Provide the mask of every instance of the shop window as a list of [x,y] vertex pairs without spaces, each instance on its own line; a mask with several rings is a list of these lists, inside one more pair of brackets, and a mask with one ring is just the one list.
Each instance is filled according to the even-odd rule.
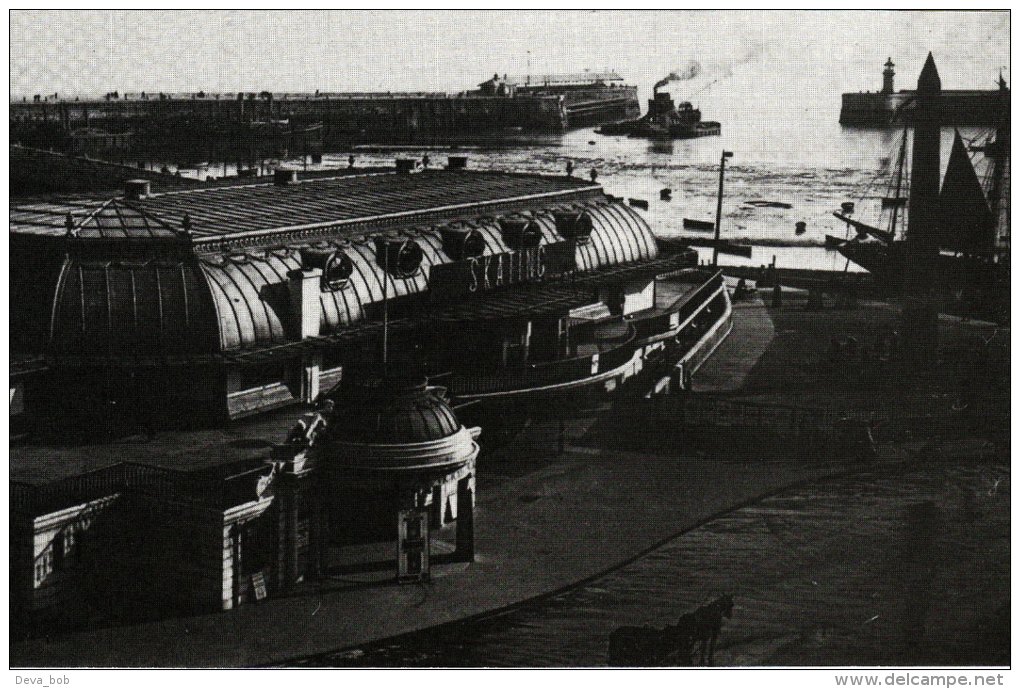
[[344,352],[342,348],[338,347],[335,347],[324,350],[322,354],[322,370],[327,371],[341,367],[344,363]]
[[285,381],[287,372],[285,362],[272,362],[274,363],[246,365],[241,367],[239,378],[240,389],[248,389],[280,383]]
[[268,570],[272,562],[276,544],[270,519],[264,515],[239,525],[239,533],[241,540],[241,558],[240,569],[241,575],[246,577],[258,572]]

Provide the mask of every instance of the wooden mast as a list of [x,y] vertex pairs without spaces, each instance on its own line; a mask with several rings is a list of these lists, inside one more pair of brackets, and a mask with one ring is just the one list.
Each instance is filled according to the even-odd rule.
[[907,131],[905,127],[904,129],[897,172],[895,198],[896,202],[893,206],[890,229],[891,240],[895,240],[897,220],[902,190],[903,175],[906,161]]

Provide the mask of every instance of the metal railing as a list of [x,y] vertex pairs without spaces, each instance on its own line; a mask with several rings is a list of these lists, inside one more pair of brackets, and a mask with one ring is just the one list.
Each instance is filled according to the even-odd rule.
[[38,515],[63,509],[127,491],[131,491],[155,496],[161,499],[218,507],[226,507],[256,499],[255,486],[257,477],[269,471],[267,466],[259,464],[239,468],[236,474],[228,476],[214,475],[203,472],[188,472],[150,465],[124,462],[38,485],[16,480],[10,481],[11,509],[22,513]]
[[475,373],[454,373],[445,381],[453,394],[460,396],[498,392],[524,391],[531,389],[583,381],[622,366],[631,360],[634,354],[635,328],[630,328],[626,337],[617,338],[618,345],[588,355],[501,369],[493,372]]
[[10,480],[11,509],[25,514],[41,514],[84,503],[121,492],[124,488],[123,465],[118,464],[93,470],[40,485],[14,480]]
[[670,309],[666,312],[653,316],[643,318],[639,316],[628,320],[636,327],[638,339],[645,339],[665,332],[671,329],[671,320],[675,318],[678,327],[701,310],[706,307],[712,297],[719,289],[723,288],[723,279],[721,271],[715,273],[712,277],[697,289],[688,295],[678,309]]

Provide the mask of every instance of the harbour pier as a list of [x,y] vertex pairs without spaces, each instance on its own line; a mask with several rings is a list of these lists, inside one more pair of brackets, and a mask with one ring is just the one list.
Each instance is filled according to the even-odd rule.
[[[895,65],[890,57],[885,66],[883,77],[884,82],[881,91],[867,92],[843,93],[839,122],[844,125],[857,126],[887,126],[910,121],[912,109],[918,93],[913,90],[894,90]],[[1004,81],[1000,81],[999,89],[942,89],[935,106],[939,109],[942,125],[994,126],[1000,123],[1002,107],[1009,108],[1009,90]]]
[[287,150],[291,155],[343,149],[357,142],[441,139],[466,135],[513,133],[558,133],[570,128],[624,119],[639,114],[636,88],[622,84],[618,74],[586,72],[574,75],[553,75],[515,78],[496,75],[473,90],[456,93],[433,92],[191,93],[113,93],[100,98],[66,100],[57,94],[10,102],[11,140],[27,146],[70,151],[87,144],[95,154],[105,153],[118,160],[145,153],[182,155],[203,160],[245,160],[259,153]]

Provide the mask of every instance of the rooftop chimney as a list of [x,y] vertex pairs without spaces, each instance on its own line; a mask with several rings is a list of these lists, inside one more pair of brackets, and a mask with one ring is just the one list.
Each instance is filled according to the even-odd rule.
[[295,170],[282,168],[274,171],[274,184],[277,186],[285,186],[293,184],[297,182],[297,171]]
[[320,333],[321,308],[320,303],[320,289],[323,271],[318,268],[305,268],[288,272],[288,284],[291,308],[296,336],[302,340],[312,337],[317,337]]
[[133,179],[125,181],[125,197],[130,200],[137,200],[146,198],[151,195],[150,186],[150,181],[145,179]]

